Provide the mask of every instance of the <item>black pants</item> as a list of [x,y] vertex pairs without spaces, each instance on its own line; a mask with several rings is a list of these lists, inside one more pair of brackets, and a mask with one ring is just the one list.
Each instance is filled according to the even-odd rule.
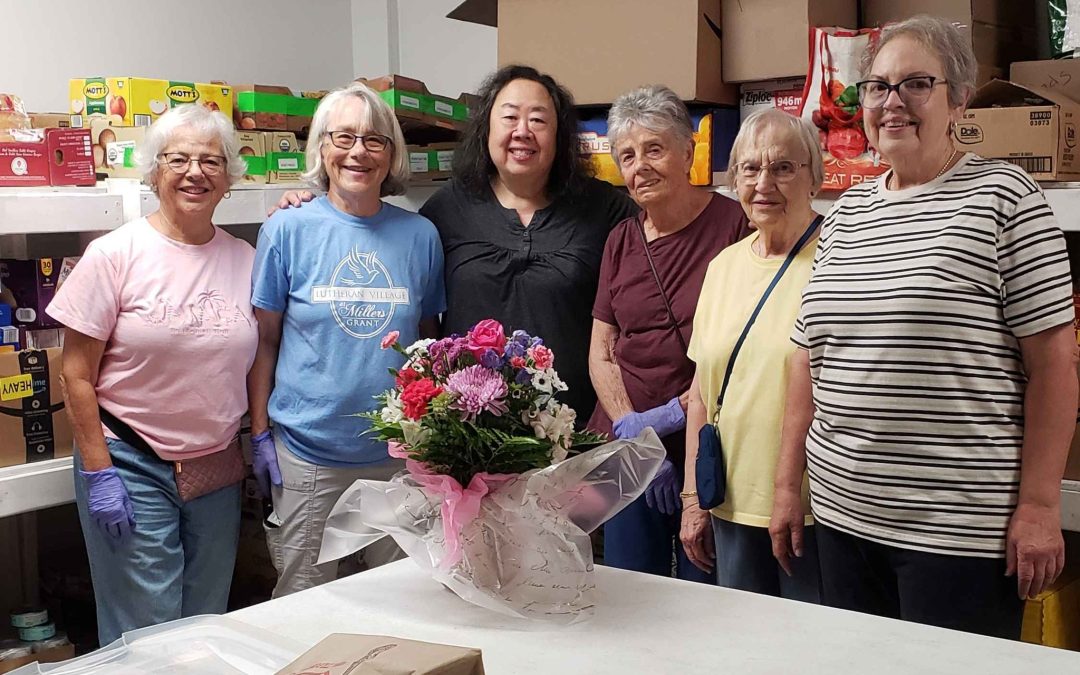
[[821,568],[823,605],[1013,640],[1020,639],[1024,602],[1018,598],[1016,577],[1005,577],[1005,560],[936,554],[888,546],[842,532],[819,523],[815,526]]

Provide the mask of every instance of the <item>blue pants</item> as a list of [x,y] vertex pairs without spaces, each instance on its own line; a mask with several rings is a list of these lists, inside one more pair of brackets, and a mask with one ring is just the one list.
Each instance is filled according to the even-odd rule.
[[132,536],[121,545],[106,537],[89,517],[87,485],[78,472],[82,468],[77,450],[75,454],[75,495],[88,554],[96,602],[99,643],[106,646],[127,631],[185,617],[226,611],[239,536],[241,484],[237,483],[183,504],[177,490],[172,465],[147,455],[121,441],[106,438],[112,462],[122,480],[132,502],[135,524]]
[[821,577],[814,526],[804,527],[803,557],[790,559],[794,575],[789,578],[773,556],[770,536],[767,528],[738,524],[713,517],[712,522],[716,560],[717,581],[719,586],[817,604],[821,602]]
[[648,506],[643,494],[604,525],[604,564],[616,568],[670,577],[674,569],[676,578],[714,585],[713,575],[702,571],[689,562],[678,536],[681,522],[681,513],[666,515]]

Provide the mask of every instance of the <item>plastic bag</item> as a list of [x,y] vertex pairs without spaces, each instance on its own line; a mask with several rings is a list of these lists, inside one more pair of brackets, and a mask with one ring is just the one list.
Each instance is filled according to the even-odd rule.
[[833,28],[812,28],[810,32],[811,40],[811,64],[803,96],[801,116],[817,128],[825,166],[824,190],[842,190],[875,177],[886,171],[888,166],[876,151],[869,147],[863,124],[863,110],[859,102],[856,84],[860,77],[860,61],[870,43],[880,35],[880,29],[867,29],[856,31]]
[[590,533],[639,496],[655,475],[667,453],[650,427],[637,438],[612,442],[545,468],[488,482],[474,518],[458,519],[460,530],[447,526],[447,499],[424,486],[406,471],[387,482],[359,480],[342,495],[326,522],[319,563],[342,558],[389,534],[414,562],[466,601],[510,616],[568,624],[590,617],[596,601]]
[[1070,56],[1080,47],[1080,0],[1047,0],[1050,24],[1051,52],[1055,58]]

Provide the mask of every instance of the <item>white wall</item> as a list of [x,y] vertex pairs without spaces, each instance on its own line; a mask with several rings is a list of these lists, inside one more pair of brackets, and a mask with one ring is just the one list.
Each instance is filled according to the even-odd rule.
[[4,24],[3,48],[7,57],[0,71],[0,92],[19,94],[30,110],[40,112],[68,112],[68,79],[80,77],[133,75],[187,81],[223,80],[236,83],[282,84],[297,90],[329,88],[343,84],[354,76],[351,0],[60,0],[0,0],[0,20]]

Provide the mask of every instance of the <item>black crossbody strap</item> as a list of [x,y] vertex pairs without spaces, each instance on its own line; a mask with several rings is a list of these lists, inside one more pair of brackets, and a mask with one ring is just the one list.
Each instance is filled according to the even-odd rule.
[[717,412],[722,407],[725,395],[737,356],[751,328],[768,298],[794,259],[809,240],[823,219],[819,214],[811,223],[796,244],[791,250],[760,299],[737,340],[728,361],[720,393],[717,400]]
[[144,453],[156,457],[157,455],[145,440],[128,425],[99,405],[99,415],[102,422],[118,439]]
[[655,266],[647,240],[642,220],[643,216],[635,218],[653,277],[658,288],[669,318],[684,354],[688,353],[688,347],[680,328]]

